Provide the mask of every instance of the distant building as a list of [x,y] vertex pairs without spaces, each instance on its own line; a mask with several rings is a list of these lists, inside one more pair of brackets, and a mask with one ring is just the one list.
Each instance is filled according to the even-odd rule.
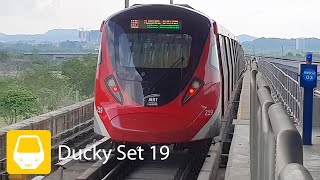
[[305,41],[307,41],[303,38],[297,38],[296,41],[296,50],[304,50],[307,48],[305,47],[306,45]]
[[101,37],[101,32],[98,30],[94,30],[86,31],[82,29],[82,30],[79,31],[79,38],[81,42],[85,42],[100,43]]

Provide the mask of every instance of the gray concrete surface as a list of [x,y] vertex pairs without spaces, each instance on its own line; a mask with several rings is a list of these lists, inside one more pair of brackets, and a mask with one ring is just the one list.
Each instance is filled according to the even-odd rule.
[[208,180],[215,179],[216,175],[215,171],[216,172],[217,172],[219,167],[219,162],[221,151],[221,144],[220,142],[213,145],[211,145],[209,150],[208,155],[202,167],[198,177],[197,179],[200,180]]
[[[309,171],[315,180],[320,180],[320,128],[318,127],[314,127],[313,130],[312,137],[312,141],[313,145],[304,145],[303,148],[303,164]],[[297,128],[301,135],[302,137],[302,127],[298,126]]]
[[229,153],[229,157],[226,171],[225,176],[225,180],[250,180],[250,146],[249,142],[250,120],[250,74],[248,70],[244,76],[240,98],[239,108],[238,113],[238,119],[233,121],[235,125],[234,135],[233,138]]
[[[91,162],[78,162],[73,165],[73,166],[69,168],[64,170],[63,172],[64,176],[63,175],[63,180],[73,180],[77,178],[79,176],[85,171],[92,166],[93,163]],[[60,173],[57,171],[55,171],[45,178],[45,180],[59,180],[60,176]]]
[[[225,176],[225,180],[250,180],[250,153],[249,136],[249,132],[250,128],[248,123],[247,125],[242,124],[238,124],[240,125],[236,125],[233,140],[230,149],[228,162]],[[239,120],[242,121],[250,121],[248,120]]]

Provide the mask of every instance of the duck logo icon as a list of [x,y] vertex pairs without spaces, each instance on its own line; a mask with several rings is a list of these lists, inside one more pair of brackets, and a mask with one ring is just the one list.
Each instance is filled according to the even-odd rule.
[[50,173],[51,169],[51,136],[50,131],[44,130],[12,130],[7,132],[7,172],[10,174],[46,174]]

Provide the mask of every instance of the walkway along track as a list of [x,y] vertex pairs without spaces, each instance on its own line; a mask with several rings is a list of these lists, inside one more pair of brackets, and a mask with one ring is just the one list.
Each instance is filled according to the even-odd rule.
[[238,80],[234,91],[231,97],[230,103],[229,103],[225,112],[225,116],[222,122],[221,130],[219,136],[214,138],[214,142],[210,147],[209,151],[198,177],[198,180],[208,180],[208,179],[212,180],[217,179],[217,180],[224,179],[224,174],[226,166],[228,159],[229,151],[231,143],[233,137],[233,133],[234,129],[233,120],[237,118],[240,95],[242,88],[243,76],[243,72]]

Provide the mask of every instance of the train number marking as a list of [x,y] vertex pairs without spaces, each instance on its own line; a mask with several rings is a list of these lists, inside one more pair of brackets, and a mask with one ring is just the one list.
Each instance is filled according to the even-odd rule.
[[97,107],[97,111],[100,115],[103,111],[103,108],[100,106]]
[[205,112],[205,116],[209,116],[213,115],[213,110],[211,109],[206,109]]

